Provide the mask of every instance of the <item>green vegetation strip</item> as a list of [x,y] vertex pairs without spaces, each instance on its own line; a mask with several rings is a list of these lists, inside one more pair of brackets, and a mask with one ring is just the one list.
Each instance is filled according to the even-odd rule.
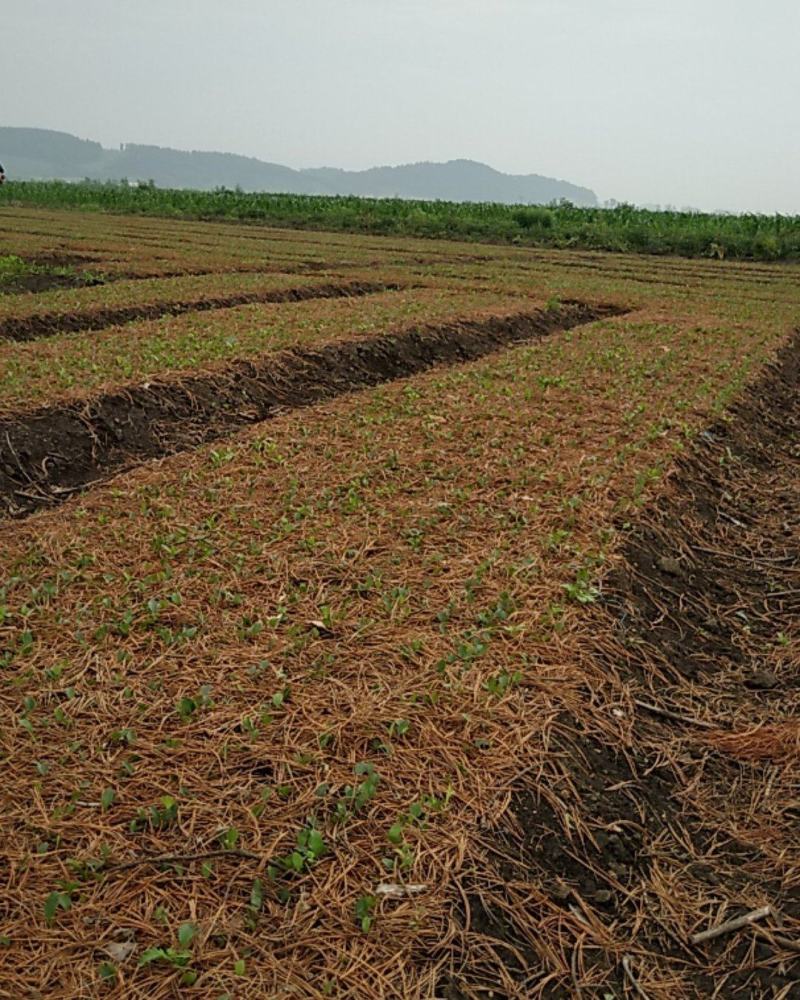
[[637,209],[626,204],[613,209],[579,208],[567,203],[547,207],[361,198],[173,190],[115,184],[17,181],[0,188],[0,203],[57,208],[65,207],[160,216],[257,221],[279,226],[454,239],[485,240],[543,246],[740,259],[783,260],[800,258],[800,216],[735,215]]
[[221,298],[205,298],[187,301],[156,302],[148,305],[142,304],[118,308],[92,310],[86,313],[70,314],[35,315],[27,318],[9,319],[0,324],[0,338],[18,341],[28,341],[69,333],[94,331],[143,319],[154,319],[166,315],[177,316],[189,313],[201,313],[234,307],[244,304],[294,302],[315,299],[353,298],[399,288],[399,286],[383,282],[364,282],[352,281],[293,286],[258,292],[245,292]]

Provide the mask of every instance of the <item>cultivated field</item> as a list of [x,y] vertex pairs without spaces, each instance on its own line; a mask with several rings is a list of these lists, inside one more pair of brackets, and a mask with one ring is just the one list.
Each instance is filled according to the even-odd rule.
[[0,707],[4,800],[0,829],[0,996],[20,997],[596,998],[795,997],[800,971],[800,680],[800,266],[493,246],[7,207],[0,216]]

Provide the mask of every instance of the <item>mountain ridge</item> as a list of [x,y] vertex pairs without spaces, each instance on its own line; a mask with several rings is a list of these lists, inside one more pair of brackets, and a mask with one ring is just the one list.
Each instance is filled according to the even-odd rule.
[[566,181],[537,174],[508,175],[485,164],[463,158],[440,162],[423,161],[395,166],[380,166],[354,171],[331,167],[297,169],[253,157],[212,151],[188,151],[136,143],[121,143],[119,150],[105,149],[100,143],[82,139],[65,132],[44,129],[0,126],[0,159],[11,179],[124,180],[153,181],[157,186],[206,190],[223,187],[280,193],[334,195],[520,204],[544,204],[565,199],[577,205],[596,206],[597,198],[592,190]]

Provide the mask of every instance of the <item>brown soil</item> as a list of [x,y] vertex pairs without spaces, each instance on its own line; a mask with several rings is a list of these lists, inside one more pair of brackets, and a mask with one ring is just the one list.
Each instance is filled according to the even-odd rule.
[[49,407],[0,419],[0,494],[9,514],[19,516],[55,503],[126,466],[196,446],[272,416],[278,409],[308,405],[343,393],[410,375],[438,364],[456,363],[477,358],[510,345],[625,311],[617,306],[594,307],[570,302],[557,309],[486,320],[417,329],[367,340],[333,343],[315,350],[299,350],[268,356],[256,362],[238,362],[225,369],[175,381],[154,382],[125,388],[83,403]]
[[[699,671],[747,682],[758,667],[760,642],[773,640],[780,628],[775,623],[797,620],[800,613],[798,570],[800,563],[800,525],[797,488],[800,430],[798,391],[800,384],[800,333],[780,355],[777,365],[730,410],[727,416],[701,433],[690,455],[676,466],[675,478],[678,488],[655,504],[649,514],[629,535],[625,565],[610,581],[614,592],[610,599],[617,612],[623,637],[634,628],[674,679],[695,678]],[[783,681],[797,687],[800,676],[786,677]]]
[[190,301],[157,302],[144,305],[100,309],[72,314],[50,313],[19,317],[10,317],[0,322],[0,339],[27,341],[70,332],[85,332],[136,321],[156,319],[169,315],[176,316],[187,313],[210,311],[257,303],[276,303],[329,298],[354,297],[401,289],[399,284],[380,282],[350,282],[342,284],[330,284],[256,292]]
[[[521,782],[501,829],[486,830],[486,866],[467,901],[470,925],[484,933],[520,991],[493,991],[492,996],[528,996],[541,982],[542,964],[536,949],[537,926],[559,919],[574,958],[572,983],[554,982],[537,996],[603,996],[584,984],[596,964],[615,982],[618,996],[638,995],[622,966],[623,948],[633,955],[632,973],[640,980],[657,970],[662,983],[677,975],[675,997],[789,997],[800,981],[800,897],[798,893],[797,790],[800,737],[797,715],[800,675],[797,636],[800,606],[800,332],[761,379],[747,390],[726,415],[698,436],[690,453],[677,463],[668,490],[628,530],[621,566],[607,579],[602,608],[589,612],[594,664],[608,677],[615,676],[629,697],[633,720],[629,742],[604,740],[600,732],[573,733],[551,749],[564,760],[562,778],[534,789]],[[780,912],[762,926],[798,943],[793,951],[748,929],[693,947],[687,933],[745,913],[756,899]],[[702,925],[682,927],[663,887],[667,871],[695,897]],[[478,976],[462,975],[445,985],[448,998],[489,997],[486,969]],[[770,654],[779,635],[786,651]],[[591,838],[576,836],[576,822]]]
[[19,276],[0,284],[0,294],[39,293],[60,288],[74,288],[99,286],[106,283],[105,279],[97,276],[86,276],[78,274],[56,274],[43,271]]
[[76,266],[92,262],[92,258],[77,254],[68,254],[49,253],[25,257],[26,262],[38,269],[32,273],[15,276],[0,283],[0,294],[37,293],[58,288],[72,288],[97,286],[105,283],[105,278],[90,272],[83,273],[75,270]]
[[26,254],[22,257],[30,264],[47,269],[70,268],[77,269],[86,265],[95,265],[103,259],[102,254],[90,254],[61,250],[53,250],[48,252],[41,252],[33,254]]

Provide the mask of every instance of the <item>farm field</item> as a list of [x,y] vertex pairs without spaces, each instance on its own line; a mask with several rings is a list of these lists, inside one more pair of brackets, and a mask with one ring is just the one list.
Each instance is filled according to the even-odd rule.
[[0,306],[0,732],[6,799],[0,822],[0,997],[590,998],[793,997],[800,973],[799,708],[800,631],[800,266],[386,238],[24,208],[0,211],[0,259],[16,258]]

